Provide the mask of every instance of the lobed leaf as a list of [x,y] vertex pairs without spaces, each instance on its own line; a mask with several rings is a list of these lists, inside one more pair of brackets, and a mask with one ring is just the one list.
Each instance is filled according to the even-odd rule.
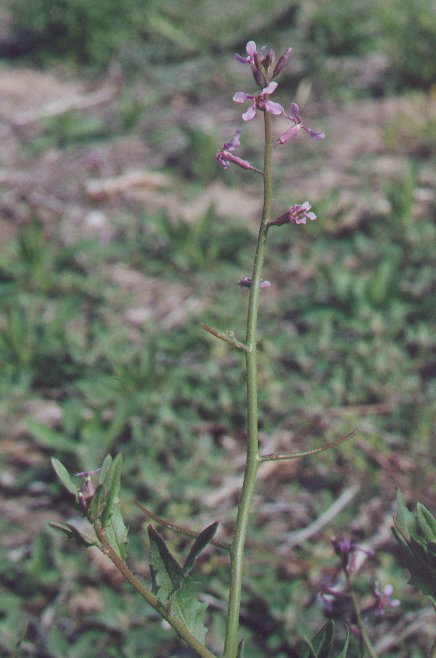
[[152,591],[157,597],[161,601],[165,603],[173,593],[179,589],[183,579],[183,571],[181,567],[170,551],[165,541],[159,533],[149,524],[148,531],[150,542],[150,566],[153,586]]

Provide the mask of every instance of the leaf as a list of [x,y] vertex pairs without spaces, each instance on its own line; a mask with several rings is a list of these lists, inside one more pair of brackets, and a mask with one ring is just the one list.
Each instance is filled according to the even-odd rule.
[[119,502],[119,496],[121,485],[121,473],[122,455],[120,452],[112,462],[109,467],[103,485],[106,489],[107,493],[107,498],[106,505],[101,514],[101,522],[103,529],[107,526],[114,511],[115,507]]
[[113,512],[109,524],[106,528],[105,533],[108,540],[111,545],[120,558],[125,559],[127,551],[128,535],[128,530],[125,524],[119,507],[116,507]]
[[52,466],[55,471],[58,478],[65,488],[72,494],[77,497],[78,489],[73,483],[69,474],[69,473],[65,467],[59,460],[55,458],[51,458],[51,462]]
[[244,658],[245,654],[245,639],[242,639],[239,643],[237,653],[237,657],[235,658]]
[[313,647],[316,652],[316,658],[329,658],[333,642],[335,626],[333,621],[329,620],[321,629],[315,636],[312,641]]
[[344,645],[340,653],[341,654],[338,654],[336,658],[346,658],[347,654],[350,636],[349,631],[349,627],[345,625],[346,635]]
[[99,484],[103,484],[104,483],[107,476],[109,470],[112,464],[112,458],[110,454],[108,454],[105,458],[101,467],[99,474]]
[[152,591],[160,601],[166,603],[170,596],[179,589],[183,578],[183,572],[181,567],[170,551],[161,535],[149,524],[148,531],[150,542],[150,566],[153,585]]
[[75,455],[77,451],[77,446],[74,441],[68,439],[62,434],[48,427],[47,426],[32,419],[27,419],[26,424],[29,431],[39,444],[50,449],[70,454]]
[[349,630],[346,626],[346,637],[340,654],[335,657],[333,653],[334,644],[335,626],[333,621],[329,620],[312,639],[305,639],[305,645],[300,651],[300,658],[346,658],[349,641]]
[[183,581],[183,585],[175,593],[171,601],[171,611],[182,621],[183,621],[193,635],[202,643],[204,643],[206,632],[206,628],[203,622],[207,608],[207,604],[199,601],[197,597],[198,595],[198,589],[197,585],[192,578],[188,576]]
[[436,567],[435,540],[436,518],[418,501],[415,512],[410,512],[406,506],[400,492],[397,494],[397,512],[394,518],[393,534],[400,545],[404,562],[411,575],[410,582],[433,602],[432,603],[436,608]]
[[106,507],[107,503],[108,496],[108,492],[107,488],[103,484],[99,484],[95,490],[90,502],[88,510],[88,517],[91,523],[96,523],[101,517]]
[[58,523],[52,522],[49,523],[50,527],[59,532],[68,538],[75,540],[78,545],[87,547],[96,545],[96,540],[81,531],[73,525],[68,523]]
[[218,522],[214,522],[207,527],[202,531],[201,531],[192,545],[188,555],[183,566],[183,574],[188,575],[193,569],[196,559],[211,541],[215,534],[218,526]]
[[417,527],[420,531],[420,533],[428,542],[436,541],[436,519],[426,507],[419,502],[418,502],[416,506],[416,511]]

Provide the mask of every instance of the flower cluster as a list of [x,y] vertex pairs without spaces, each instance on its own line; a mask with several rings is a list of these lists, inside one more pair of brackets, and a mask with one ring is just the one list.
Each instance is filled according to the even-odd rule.
[[[321,140],[325,138],[325,133],[313,130],[304,124],[300,114],[300,109],[296,103],[291,103],[288,114],[280,103],[270,100],[270,95],[276,91],[278,83],[271,80],[282,72],[292,52],[292,48],[287,48],[276,61],[273,50],[263,47],[258,49],[254,41],[249,41],[246,45],[246,55],[235,54],[234,58],[241,63],[250,65],[255,82],[260,88],[260,92],[252,94],[242,91],[235,92],[233,99],[236,103],[250,103],[249,107],[242,115],[242,119],[247,122],[255,118],[258,110],[276,116],[282,116],[289,120],[292,124],[277,140],[276,146],[282,145],[297,137],[301,130],[305,131],[313,140]],[[234,153],[235,149],[240,146],[241,131],[237,130],[230,141],[226,142],[216,154],[216,161],[223,169],[228,169],[232,163],[244,169],[263,174],[262,170],[257,168]],[[274,225],[279,226],[285,224],[305,224],[307,220],[313,221],[317,218],[315,213],[311,210],[310,202],[290,206],[289,210],[270,222],[270,226]]]

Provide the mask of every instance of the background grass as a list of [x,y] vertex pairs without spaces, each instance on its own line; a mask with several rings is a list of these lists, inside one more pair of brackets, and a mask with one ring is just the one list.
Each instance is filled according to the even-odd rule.
[[[116,61],[130,80],[111,117],[70,112],[48,121],[37,137],[26,141],[25,156],[31,160],[53,148],[72,158],[80,149],[133,133],[165,154],[160,170],[171,175],[186,204],[223,174],[215,169],[213,156],[221,141],[214,123],[215,94],[227,95],[241,77],[227,62],[232,51],[243,52],[247,37],[274,44],[277,52],[292,43],[296,56],[285,84],[334,112],[335,104],[382,98],[410,89],[413,112],[400,109],[384,127],[384,148],[398,157],[398,170],[378,188],[384,204],[377,204],[371,181],[372,157],[351,159],[349,168],[361,173],[359,189],[351,188],[352,204],[366,194],[369,209],[351,219],[338,200],[343,189],[316,194],[319,221],[298,231],[274,230],[265,274],[274,286],[261,297],[261,432],[264,445],[311,447],[357,428],[359,439],[315,459],[262,472],[247,557],[247,584],[243,605],[243,624],[252,656],[294,657],[297,638],[320,627],[324,614],[316,594],[324,577],[335,578],[337,566],[328,538],[344,533],[369,542],[377,540],[378,557],[358,583],[364,601],[374,579],[392,583],[403,605],[383,619],[369,619],[370,633],[378,640],[393,632],[400,638],[383,656],[424,657],[427,616],[416,631],[400,639],[427,603],[407,584],[388,530],[396,486],[430,506],[435,404],[434,206],[421,202],[434,152],[435,125],[429,108],[433,75],[431,3],[389,1],[363,9],[362,3],[270,2],[266,17],[263,3],[202,2],[196,7],[185,1],[155,3],[15,2],[9,8],[25,62],[88,75]],[[243,335],[246,294],[235,283],[249,271],[255,240],[252,226],[233,217],[225,219],[211,206],[195,221],[163,211],[120,211],[112,217],[112,238],[104,243],[81,236],[68,244],[59,225],[50,225],[37,213],[20,227],[0,256],[0,413],[3,423],[3,494],[0,614],[0,647],[6,656],[22,638],[18,655],[59,657],[150,656],[154,658],[191,655],[93,552],[77,550],[46,529],[46,520],[77,515],[49,469],[48,455],[56,455],[74,472],[94,467],[109,452],[123,451],[123,498],[130,531],[130,555],[138,573],[147,576],[144,520],[132,504],[135,497],[164,517],[198,527],[218,518],[222,537],[231,535],[244,443],[244,384],[240,357],[202,331],[199,321]],[[228,561],[214,551],[200,565],[199,574],[210,609],[210,644],[220,650]],[[137,287],[126,294],[113,272],[134,272],[141,287],[154,284],[182,310],[182,322],[166,322],[151,301],[149,319],[132,323],[125,316],[137,302]],[[356,499],[312,539],[290,549],[286,533],[308,525],[354,483],[361,487]],[[193,110],[202,106],[211,120],[205,125],[185,119],[172,126],[166,112],[177,88]],[[324,167],[323,153],[295,144],[301,174]],[[288,171],[279,160],[277,198],[289,205]],[[146,102],[134,92],[143,75],[152,92]],[[248,156],[258,158],[255,134],[247,135]],[[365,78],[377,56],[383,59],[382,73]],[[227,190],[247,182],[242,172],[235,172]],[[178,538],[171,538],[175,552],[183,547]]]

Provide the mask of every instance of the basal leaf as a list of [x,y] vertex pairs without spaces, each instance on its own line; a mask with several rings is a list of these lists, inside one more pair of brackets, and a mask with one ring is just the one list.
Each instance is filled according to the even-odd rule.
[[51,458],[51,462],[52,466],[55,471],[58,478],[65,488],[71,493],[75,496],[77,496],[78,490],[76,486],[74,485],[68,472],[64,465],[56,458]]
[[216,532],[218,526],[218,522],[214,522],[203,530],[197,537],[192,545],[188,555],[183,566],[183,571],[184,575],[188,575],[193,569],[195,561],[197,558],[210,542],[213,538]]

